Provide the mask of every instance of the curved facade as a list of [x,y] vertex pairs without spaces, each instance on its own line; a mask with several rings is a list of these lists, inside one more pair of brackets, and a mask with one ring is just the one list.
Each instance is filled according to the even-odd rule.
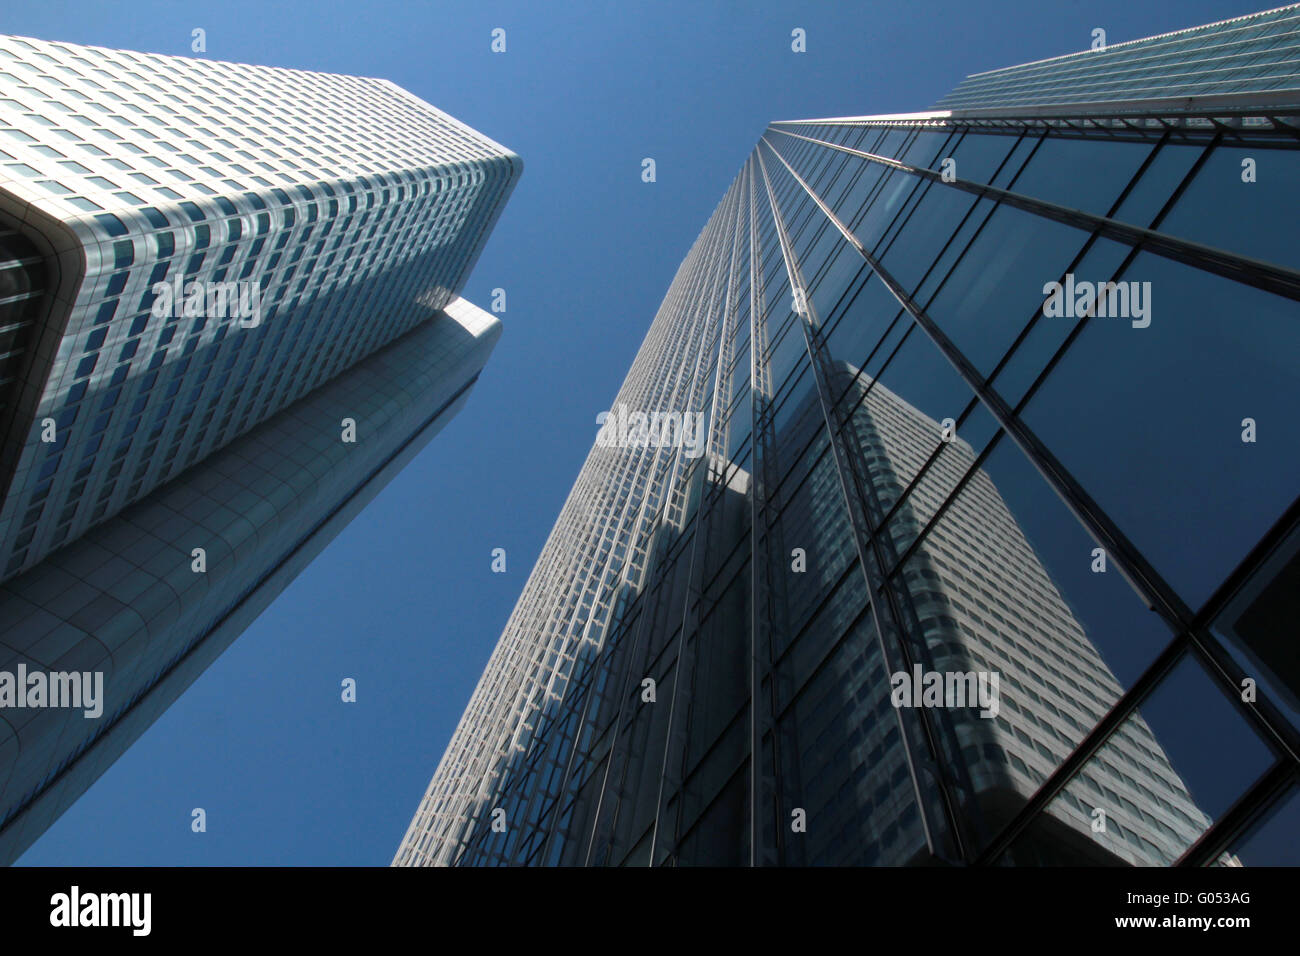
[[[0,37],[0,318],[0,862],[11,862],[98,777],[463,405],[501,332],[500,322],[458,296],[522,168],[515,154],[386,81]],[[73,684],[103,682],[92,709],[31,688]]]

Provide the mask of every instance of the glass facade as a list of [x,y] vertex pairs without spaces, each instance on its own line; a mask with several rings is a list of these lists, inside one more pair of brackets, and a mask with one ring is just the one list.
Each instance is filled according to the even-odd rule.
[[[1299,862],[1262,835],[1296,832],[1299,679],[1295,659],[1300,453],[1288,430],[1300,388],[1300,282],[1294,245],[1300,110],[1248,96],[1211,110],[1151,108],[1147,89],[1114,95],[1090,72],[1072,110],[1025,108],[1006,116],[1006,91],[972,92],[958,112],[774,123],[760,139],[678,271],[613,407],[704,416],[708,441],[701,456],[674,442],[596,441],[395,857],[395,865],[831,865],[968,864],[1242,865]],[[1283,39],[1295,9],[1176,34],[1215,43],[1244,20]],[[1059,104],[1064,87],[1027,68],[1023,104]],[[1297,52],[1254,59],[1261,75],[1295,75]],[[1157,38],[1116,48],[1111,78]],[[1206,95],[1258,89],[1240,69]]]
[[957,111],[971,105],[981,108],[1181,97],[1249,95],[1257,102],[1297,104],[1300,75],[1296,54],[1300,36],[1300,8],[1289,6],[1146,39],[1109,45],[1099,36],[1100,45],[1088,51],[970,76],[938,104]]
[[[463,405],[501,332],[500,322],[458,295],[522,168],[516,155],[389,82],[0,37],[0,428],[0,863],[12,862],[149,726]],[[16,700],[9,680],[30,673],[101,675],[100,713]],[[213,288],[259,306],[251,316],[212,296]],[[168,286],[178,289],[170,308],[155,307]]]

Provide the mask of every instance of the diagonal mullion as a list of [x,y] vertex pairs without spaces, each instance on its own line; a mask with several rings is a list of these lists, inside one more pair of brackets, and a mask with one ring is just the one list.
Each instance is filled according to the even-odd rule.
[[[886,269],[865,248],[793,168],[773,149],[775,155],[877,274],[888,289],[945,356],[1073,513],[1115,560],[1118,567],[1142,597],[1171,625],[1177,635],[1149,668],[1047,781],[976,862],[990,863],[1033,818],[1104,743],[1111,731],[1119,727],[1160,679],[1189,648],[1217,675],[1216,685],[1239,686],[1240,669],[1230,655],[1200,627],[1193,628],[1195,615],[1024,423],[989,386],[973,365]],[[1296,765],[1297,736],[1274,705],[1265,699],[1248,706],[1230,693],[1237,710],[1264,734],[1272,749]]]
[[987,198],[1032,214],[1120,242],[1240,283],[1295,300],[1300,300],[1300,272],[1238,255],[1148,229],[985,184],[959,179],[946,180],[941,173],[882,156],[774,128],[773,132],[818,144],[983,198]]

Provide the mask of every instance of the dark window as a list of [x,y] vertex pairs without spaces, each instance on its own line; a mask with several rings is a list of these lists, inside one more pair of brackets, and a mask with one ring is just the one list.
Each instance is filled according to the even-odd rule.
[[127,235],[127,228],[118,217],[109,213],[96,214],[94,218],[109,235],[114,237]]
[[115,313],[119,299],[113,299],[102,304],[98,310],[94,321],[94,325],[100,325],[111,321]]

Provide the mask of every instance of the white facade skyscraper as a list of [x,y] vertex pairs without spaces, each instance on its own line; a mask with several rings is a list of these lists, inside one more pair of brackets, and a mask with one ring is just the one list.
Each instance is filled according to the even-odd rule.
[[[14,421],[4,435],[0,470],[7,488],[0,520],[0,577],[10,576],[117,511],[444,306],[465,280],[521,167],[514,154],[388,81],[111,50],[10,37],[0,38],[0,212],[28,226],[23,232],[58,269],[45,279],[56,306],[42,323],[31,321],[0,386]],[[234,322],[153,316],[156,287],[177,284],[257,283],[260,315]],[[41,441],[41,421],[57,423],[54,445]]]
[[[463,405],[502,330],[499,321],[458,296],[522,169],[518,156],[388,81],[0,37],[0,593],[0,862],[13,860],[150,724]],[[102,714],[24,705],[5,697],[3,673],[102,674]]]

